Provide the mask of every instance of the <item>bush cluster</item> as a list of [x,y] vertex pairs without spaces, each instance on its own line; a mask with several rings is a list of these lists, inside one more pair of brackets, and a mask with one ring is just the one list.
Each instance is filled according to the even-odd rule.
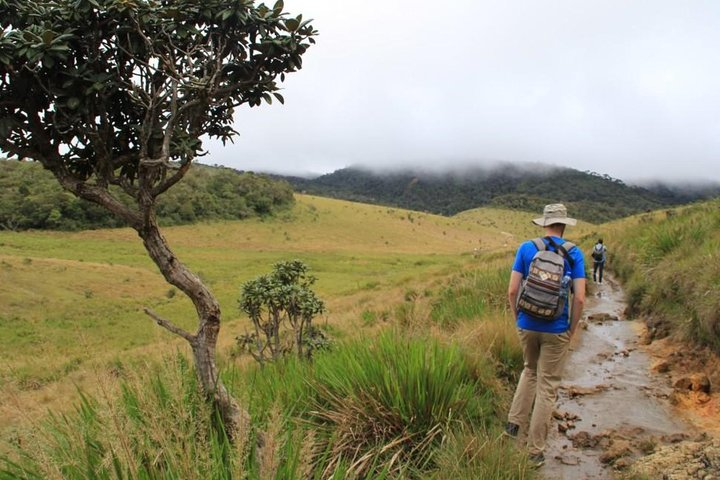
[[[164,194],[158,201],[157,212],[161,224],[166,225],[186,224],[206,220],[231,220],[270,214],[292,205],[294,201],[292,189],[288,183],[252,173],[241,173],[229,168],[195,165],[183,181]],[[25,161],[0,160],[0,229],[13,230],[41,229],[64,230],[76,230],[124,226],[122,221],[101,207],[78,198],[61,188],[50,172],[46,171],[37,163]]]

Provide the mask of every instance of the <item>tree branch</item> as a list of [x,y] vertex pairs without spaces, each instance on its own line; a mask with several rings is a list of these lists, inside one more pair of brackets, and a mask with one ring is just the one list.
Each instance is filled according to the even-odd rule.
[[189,169],[192,162],[189,160],[180,167],[176,173],[153,189],[152,194],[155,198],[166,191],[181,180],[185,175]]
[[186,339],[190,344],[195,343],[196,337],[183,329],[175,325],[171,322],[161,317],[149,308],[145,307],[144,312],[149,316],[159,325],[171,332]]

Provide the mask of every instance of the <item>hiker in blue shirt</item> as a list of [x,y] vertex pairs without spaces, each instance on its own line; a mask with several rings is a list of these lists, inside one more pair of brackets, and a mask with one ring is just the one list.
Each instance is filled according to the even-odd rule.
[[[564,361],[570,341],[580,321],[585,300],[585,274],[584,257],[579,248],[563,239],[566,225],[576,225],[576,220],[567,216],[566,207],[560,203],[545,206],[543,217],[532,220],[535,224],[544,227],[546,237],[525,242],[519,247],[512,270],[508,290],[508,299],[517,324],[519,337],[523,350],[524,366],[508,416],[506,434],[526,441],[531,461],[538,466],[544,463],[544,452],[548,430],[556,399],[556,391],[560,382]],[[534,287],[540,296],[547,293],[557,306],[556,311],[543,308],[543,304],[538,300],[538,305],[532,305],[535,300],[529,293]],[[564,288],[549,288],[559,285],[560,274]],[[556,268],[557,274],[545,269]],[[546,259],[557,262],[554,266],[549,263]],[[571,299],[562,296],[568,296],[574,292]]]

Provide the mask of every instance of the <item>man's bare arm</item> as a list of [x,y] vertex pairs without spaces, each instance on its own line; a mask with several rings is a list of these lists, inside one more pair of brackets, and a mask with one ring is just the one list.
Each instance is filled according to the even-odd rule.
[[573,336],[581,320],[586,298],[585,288],[586,290],[586,282],[585,278],[578,278],[573,281],[573,288],[574,292],[572,306],[572,315],[570,327],[570,335]]
[[508,299],[511,310],[513,313],[513,318],[517,318],[517,312],[516,301],[519,291],[522,280],[522,273],[512,270],[511,274],[508,289]]

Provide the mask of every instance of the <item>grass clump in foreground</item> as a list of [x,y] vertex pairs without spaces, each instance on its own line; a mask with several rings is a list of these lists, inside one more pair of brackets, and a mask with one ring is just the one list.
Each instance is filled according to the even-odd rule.
[[241,478],[244,470],[243,459],[248,444],[246,438],[241,438],[232,446],[218,425],[209,403],[205,401],[194,373],[185,357],[179,356],[140,374],[131,374],[114,387],[108,384],[99,397],[82,396],[73,413],[50,416],[33,427],[32,431],[18,438],[11,458],[0,458],[0,479],[48,480],[53,479],[208,479]]
[[[40,428],[23,439],[16,456],[0,465],[0,479],[216,479],[249,478],[295,479],[394,478],[445,478],[448,470],[457,478],[518,479],[531,478],[522,456],[500,440],[500,388],[490,360],[468,355],[461,348],[423,337],[405,337],[396,333],[385,333],[375,340],[359,339],[319,353],[312,363],[295,359],[245,372],[234,371],[227,375],[229,388],[244,392],[254,420],[233,443],[229,442],[199,391],[194,374],[183,357],[166,363],[144,379],[133,376],[121,380],[118,395],[107,394],[95,399],[84,397],[74,414],[52,417]],[[257,432],[263,432],[263,449],[255,450]]]
[[279,401],[286,416],[313,430],[319,454],[317,461],[325,479],[344,462],[352,476],[370,478],[381,471],[412,476],[431,470],[436,465],[435,456],[452,431],[473,427],[486,432],[495,426],[499,406],[497,392],[499,386],[489,362],[471,365],[458,347],[441,345],[438,341],[425,338],[406,338],[394,333],[386,333],[374,341],[355,340],[329,352],[320,352],[312,364],[302,364],[294,360],[266,369],[256,371],[254,377],[254,409],[259,416],[272,410],[271,406]]

